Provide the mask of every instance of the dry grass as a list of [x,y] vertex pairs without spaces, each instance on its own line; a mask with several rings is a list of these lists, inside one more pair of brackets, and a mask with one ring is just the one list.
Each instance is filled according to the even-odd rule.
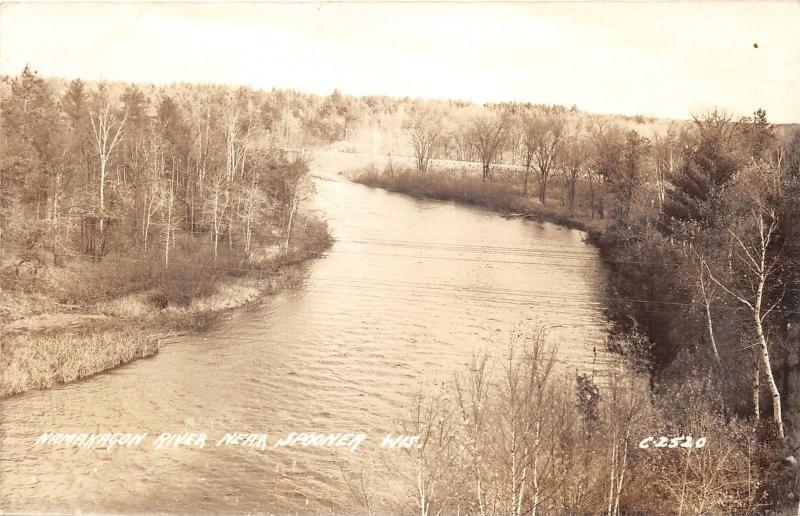
[[101,301],[96,304],[96,311],[110,316],[125,318],[138,318],[147,317],[153,315],[156,310],[154,306],[148,302],[148,298],[151,293],[146,291],[127,295],[109,300]]
[[577,229],[586,230],[592,223],[587,217],[571,216],[566,209],[555,204],[543,205],[528,195],[522,195],[511,176],[501,174],[497,177],[486,181],[473,173],[451,169],[433,170],[424,175],[408,168],[386,168],[381,172],[373,165],[368,165],[353,177],[354,181],[368,186],[379,187],[391,191],[440,200],[460,202],[475,205],[496,211],[518,215],[532,219],[554,223]]
[[138,358],[152,356],[158,352],[158,339],[142,329],[108,327],[96,329],[82,329],[73,333],[57,332],[41,332],[20,334],[4,337],[0,359],[0,398],[28,390],[47,388],[54,384],[72,382],[124,364]]
[[0,323],[6,323],[24,318],[42,314],[51,311],[55,303],[47,296],[37,292],[29,293],[3,290],[0,294]]
[[261,295],[262,291],[258,286],[257,282],[250,280],[242,280],[238,281],[228,282],[218,286],[216,292],[210,296],[193,300],[189,307],[175,309],[180,312],[209,312],[230,309],[245,305],[257,299]]

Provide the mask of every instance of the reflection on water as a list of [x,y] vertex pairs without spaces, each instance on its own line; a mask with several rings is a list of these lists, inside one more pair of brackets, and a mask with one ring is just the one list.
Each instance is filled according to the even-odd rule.
[[[226,432],[267,433],[278,438],[292,431],[365,432],[374,440],[399,429],[397,422],[414,391],[439,385],[467,365],[475,352],[502,357],[515,330],[539,321],[551,327],[549,336],[560,344],[559,360],[570,367],[589,367],[604,337],[599,290],[601,275],[597,251],[581,241],[581,233],[552,225],[514,219],[450,203],[423,201],[354,184],[325,173],[315,179],[317,190],[310,206],[328,220],[336,242],[325,256],[309,264],[304,287],[267,300],[259,310],[241,313],[206,335],[181,338],[165,347],[159,355],[78,383],[18,396],[3,402],[0,429],[0,507],[17,510],[196,511],[228,512],[342,509],[351,503],[331,451],[311,448],[251,449],[213,446]],[[148,432],[152,438],[163,432],[206,432],[211,442],[203,449],[179,448],[86,449],[32,446],[37,436],[46,431],[77,432]],[[354,465],[375,461],[376,442],[343,459]]]

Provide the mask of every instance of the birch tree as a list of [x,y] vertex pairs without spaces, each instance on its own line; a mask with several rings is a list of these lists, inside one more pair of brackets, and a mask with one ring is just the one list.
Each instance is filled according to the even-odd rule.
[[412,409],[409,419],[402,422],[404,435],[419,436],[418,445],[403,449],[405,456],[413,466],[410,470],[410,476],[403,482],[409,486],[410,495],[420,516],[428,516],[446,511],[453,497],[452,484],[457,482],[453,477],[457,474],[453,466],[457,458],[457,434],[455,426],[455,416],[442,391],[425,396],[421,393],[414,394]]
[[115,149],[123,141],[123,131],[127,117],[127,111],[120,122],[115,123],[110,98],[103,98],[96,110],[90,111],[90,119],[93,131],[95,149],[98,155],[100,164],[99,176],[99,215],[100,233],[103,234],[104,227],[105,191],[105,184],[107,173],[108,163]]
[[261,153],[256,153],[251,162],[246,168],[245,181],[246,187],[243,193],[243,198],[238,207],[238,213],[240,221],[244,245],[244,253],[247,258],[250,254],[252,245],[253,229],[259,215],[267,204],[267,200],[262,190],[261,177],[261,169],[265,164],[267,158]]
[[491,456],[490,447],[490,426],[489,422],[490,390],[492,383],[486,357],[478,359],[473,358],[470,368],[470,372],[464,380],[458,380],[454,383],[457,406],[464,434],[467,457],[467,470],[473,484],[473,492],[476,499],[479,514],[483,516],[491,512],[488,500],[487,491],[490,481],[486,478],[488,471],[487,465]]
[[620,514],[620,502],[623,490],[629,480],[629,448],[637,427],[647,406],[648,398],[646,391],[640,380],[633,376],[628,372],[619,369],[610,373],[604,409],[606,411],[608,448],[607,470],[608,474],[608,490],[606,500],[606,516],[615,516]]
[[667,187],[668,183],[675,174],[679,166],[681,149],[680,146],[680,140],[675,129],[671,127],[665,136],[654,136],[652,147],[655,167],[655,178],[659,212],[662,212],[666,197]]
[[161,182],[165,167],[164,160],[164,150],[160,140],[155,134],[150,139],[143,153],[146,166],[143,189],[142,228],[143,250],[147,250],[149,238],[149,232],[152,218],[157,212],[162,205],[163,197]]
[[707,274],[707,260],[703,254],[694,251],[695,263],[697,274],[697,283],[703,303],[706,322],[707,335],[710,348],[715,361],[719,366],[720,360],[714,329],[711,305],[716,296],[715,284]]
[[284,248],[285,253],[289,251],[296,215],[301,201],[309,195],[309,190],[311,186],[308,180],[307,174],[309,170],[309,157],[301,154],[297,156],[287,167],[287,174],[283,177],[287,184],[287,191],[290,192],[288,210],[288,219],[286,229],[286,238]]
[[228,194],[228,185],[225,170],[218,170],[213,176],[207,188],[209,199],[211,215],[213,248],[215,261],[218,257],[219,238],[223,228],[224,218],[227,212],[229,206],[230,198]]
[[169,255],[171,235],[173,235],[175,224],[173,210],[175,194],[175,184],[176,168],[175,161],[173,158],[171,170],[169,172],[169,177],[165,187],[164,196],[164,203],[166,207],[162,216],[164,220],[163,224],[164,228],[165,245],[164,252],[164,263],[165,269],[169,267]]
[[[779,162],[759,161],[744,169],[737,178],[733,190],[733,203],[743,207],[727,230],[731,254],[737,265],[738,277],[726,282],[718,272],[714,272],[706,263],[706,269],[711,279],[725,292],[749,311],[760,355],[760,368],[772,399],[772,417],[779,439],[785,441],[781,399],[781,394],[775,381],[770,356],[770,348],[764,324],[766,319],[780,303],[782,296],[775,298],[776,278],[781,264],[782,254],[780,249],[776,249],[779,214],[775,201],[781,197],[782,183],[782,168]],[[767,306],[770,297],[776,300]]]
[[525,341],[521,352],[517,357],[511,352],[505,374],[505,388],[501,394],[503,412],[512,418],[506,438],[507,444],[501,456],[509,471],[508,491],[511,495],[506,512],[517,516],[525,514],[535,515],[551,500],[563,482],[567,469],[560,464],[558,458],[562,435],[566,427],[567,407],[567,397],[559,389],[555,379],[555,370],[558,347],[547,342],[547,332],[542,328],[537,328]]

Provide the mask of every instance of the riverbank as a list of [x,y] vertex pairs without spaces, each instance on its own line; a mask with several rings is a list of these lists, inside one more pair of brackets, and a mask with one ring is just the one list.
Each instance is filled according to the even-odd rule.
[[595,231],[604,227],[604,221],[592,218],[582,206],[571,213],[556,200],[544,205],[530,195],[521,193],[517,185],[506,179],[491,181],[485,181],[474,175],[449,171],[432,171],[427,174],[420,174],[410,168],[398,167],[379,169],[374,164],[370,164],[353,173],[351,179],[357,183],[423,198],[459,202],[489,209],[507,215],[516,216],[544,222],[548,222],[583,231]]
[[157,354],[165,338],[178,334],[205,331],[233,311],[257,304],[265,297],[297,286],[303,279],[302,263],[317,256],[331,245],[332,240],[324,223],[309,219],[299,230],[288,252],[275,248],[244,261],[225,256],[216,261],[202,253],[178,260],[165,270],[163,264],[146,259],[115,255],[106,257],[99,264],[86,259],[78,259],[37,273],[38,281],[24,289],[3,291],[0,295],[0,321],[3,325],[2,344],[0,355],[0,398],[93,376],[136,360]]

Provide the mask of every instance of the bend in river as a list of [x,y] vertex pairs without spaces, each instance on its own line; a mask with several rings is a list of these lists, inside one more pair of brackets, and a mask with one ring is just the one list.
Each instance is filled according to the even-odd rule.
[[[504,218],[494,213],[448,202],[421,200],[352,183],[326,170],[315,170],[316,192],[309,205],[327,219],[336,242],[326,255],[307,264],[306,280],[300,289],[271,297],[257,310],[240,313],[208,334],[180,338],[164,347],[159,355],[77,383],[21,395],[2,402],[0,493],[3,508],[18,510],[195,511],[228,512],[335,509],[352,505],[331,452],[310,448],[251,450],[235,447],[153,450],[151,446],[110,450],[33,446],[41,432],[148,432],[152,438],[163,432],[206,432],[213,442],[227,432],[265,432],[277,438],[293,431],[366,432],[371,438],[399,430],[396,422],[417,390],[435,387],[463,370],[476,352],[502,358],[514,333],[537,323],[550,327],[549,336],[559,343],[559,361],[571,367],[591,368],[594,348],[602,349],[606,332],[602,309],[602,269],[597,250],[582,241],[582,233],[546,223]],[[374,461],[367,448],[349,461]]]

